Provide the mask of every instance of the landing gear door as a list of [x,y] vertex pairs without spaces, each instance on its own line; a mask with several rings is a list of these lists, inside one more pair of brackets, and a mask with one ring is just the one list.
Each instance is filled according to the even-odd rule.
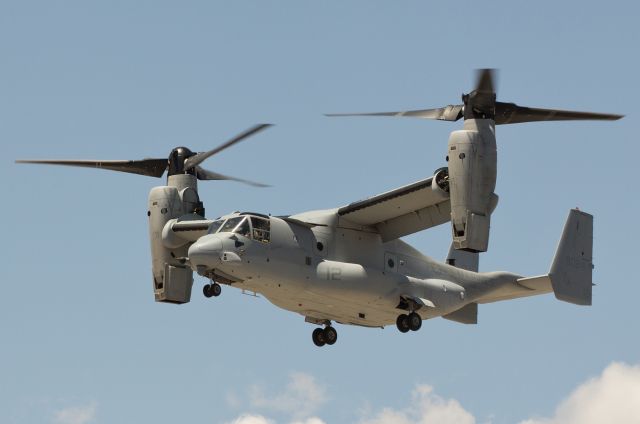
[[390,272],[398,272],[397,269],[398,266],[397,255],[387,252],[385,253],[384,262],[384,267],[385,271]]

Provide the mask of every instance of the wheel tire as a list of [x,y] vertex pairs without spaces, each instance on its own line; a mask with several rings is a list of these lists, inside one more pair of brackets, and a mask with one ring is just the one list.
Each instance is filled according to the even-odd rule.
[[320,328],[316,328],[313,332],[312,334],[312,338],[313,342],[316,346],[321,347],[325,345],[326,344],[324,331]]
[[205,284],[207,285],[203,286],[203,295],[207,298],[209,298],[213,296],[213,292],[212,287],[210,284]]
[[218,283],[214,283],[211,287],[211,294],[216,297],[220,295],[222,290],[220,285]]
[[421,327],[422,323],[422,319],[419,314],[415,313],[417,312],[412,312],[412,313],[408,315],[408,324],[409,328],[413,331],[418,331]]
[[404,314],[400,314],[402,315],[399,315],[396,321],[396,325],[399,331],[403,333],[407,333],[410,329],[409,324],[409,319],[408,315]]
[[325,343],[328,345],[334,345],[337,340],[338,334],[337,336],[337,332],[334,327],[328,326],[323,330]]

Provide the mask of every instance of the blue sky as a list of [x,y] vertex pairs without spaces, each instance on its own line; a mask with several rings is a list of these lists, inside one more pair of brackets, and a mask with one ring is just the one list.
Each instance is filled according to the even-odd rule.
[[[470,422],[514,423],[539,417],[557,417],[557,405],[596,404],[603,399],[571,397],[577,387],[631,387],[623,396],[640,391],[637,300],[640,290],[634,271],[638,235],[637,155],[639,9],[635,2],[439,2],[305,2],[295,1],[178,2],[156,1],[70,2],[0,1],[0,138],[4,151],[3,254],[0,324],[0,422],[15,423],[252,422],[377,422],[416,421],[425,410],[458,413]],[[569,208],[577,206],[595,215],[594,306],[587,309],[563,303],[549,296],[481,306],[478,326],[465,326],[440,319],[426,322],[421,331],[403,336],[394,328],[379,330],[339,326],[340,340],[333,348],[317,349],[302,318],[228,288],[217,300],[203,299],[197,279],[191,304],[177,306],[153,303],[147,234],[146,201],[148,191],[162,180],[93,170],[14,165],[14,158],[79,158],[130,159],[165,156],[178,144],[205,151],[259,121],[278,125],[207,161],[207,168],[272,184],[273,188],[257,189],[228,182],[205,183],[199,189],[210,217],[238,209],[280,214],[339,206],[428,176],[444,164],[448,134],[459,124],[403,119],[328,119],[326,112],[400,110],[453,104],[472,87],[474,68],[499,67],[498,99],[529,105],[627,114],[619,122],[545,123],[498,127],[498,207],[493,216],[490,251],[481,257],[481,270],[506,269],[526,275],[546,273]],[[443,259],[449,244],[448,226],[407,237],[408,241],[427,254]]]

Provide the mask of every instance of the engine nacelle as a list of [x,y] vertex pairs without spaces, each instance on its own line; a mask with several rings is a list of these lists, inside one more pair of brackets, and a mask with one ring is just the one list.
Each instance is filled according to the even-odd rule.
[[185,243],[168,247],[163,239],[163,230],[169,221],[189,213],[204,211],[197,195],[195,177],[188,175],[169,176],[169,186],[155,187],[150,191],[148,203],[149,231],[155,300],[159,302],[176,303],[186,303],[190,301],[193,278],[192,270],[181,262],[180,258],[186,257],[189,245]]
[[167,221],[162,231],[162,237],[163,245],[168,249],[175,250],[190,243],[194,243],[201,237],[207,234],[212,221],[207,220],[196,214],[187,214],[178,218]]
[[189,241],[181,237],[180,234],[173,231],[173,225],[178,222],[178,219],[171,219],[164,225],[161,236],[164,247],[168,249],[177,249],[187,244]]
[[494,121],[489,119],[466,119],[462,130],[452,132],[448,144],[449,193],[450,195],[453,244],[456,249],[482,253],[488,249],[490,222],[490,216],[497,203],[497,197],[494,193],[496,181],[497,158]]
[[433,191],[443,198],[449,197],[450,188],[449,183],[449,172],[447,167],[437,169],[434,173],[433,180],[431,187]]

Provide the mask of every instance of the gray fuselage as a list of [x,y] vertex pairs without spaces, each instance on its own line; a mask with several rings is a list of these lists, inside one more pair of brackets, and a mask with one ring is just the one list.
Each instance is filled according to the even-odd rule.
[[[294,218],[270,217],[270,239],[267,243],[235,232],[220,232],[200,237],[189,249],[188,255],[193,270],[238,288],[259,293],[281,308],[299,313],[312,322],[334,321],[345,324],[380,327],[395,322],[402,310],[415,310],[425,319],[448,314],[472,302],[487,289],[486,284],[494,286],[499,282],[515,281],[519,276],[507,273],[481,274],[460,269],[431,259],[400,240],[383,243],[379,233],[337,225],[311,225]],[[325,218],[333,213],[329,210],[314,214],[324,218],[317,221],[332,222]]]

